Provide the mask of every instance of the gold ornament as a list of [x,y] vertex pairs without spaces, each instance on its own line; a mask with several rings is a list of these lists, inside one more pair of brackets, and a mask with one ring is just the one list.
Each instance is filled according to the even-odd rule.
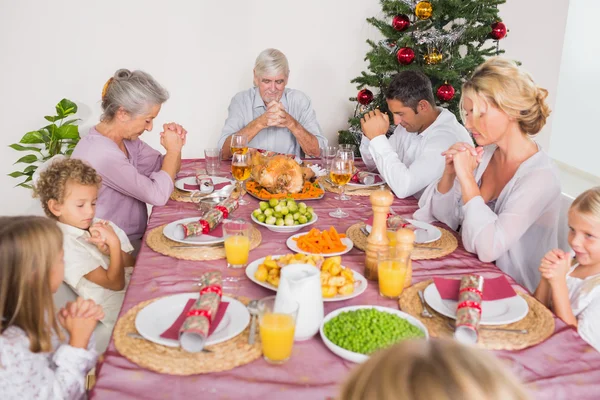
[[428,19],[432,16],[433,8],[431,3],[427,1],[421,1],[415,5],[415,14],[419,19],[424,20]]
[[438,50],[434,48],[430,53],[425,55],[424,58],[425,63],[429,65],[433,64],[437,64],[442,61],[443,57],[442,53],[438,52]]

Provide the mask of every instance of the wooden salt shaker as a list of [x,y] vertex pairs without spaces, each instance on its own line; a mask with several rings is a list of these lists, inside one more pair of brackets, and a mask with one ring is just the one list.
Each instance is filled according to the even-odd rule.
[[378,277],[377,265],[379,253],[385,253],[389,252],[389,240],[387,236],[387,216],[394,197],[388,190],[376,190],[370,196],[374,217],[371,232],[367,239],[366,255],[365,260],[365,269],[364,274],[367,279],[377,281]]
[[405,228],[397,229],[396,236],[396,253],[397,257],[401,259],[406,260],[407,267],[407,271],[405,277],[404,288],[408,287],[412,285],[412,267],[411,254],[414,248],[415,234],[413,230]]

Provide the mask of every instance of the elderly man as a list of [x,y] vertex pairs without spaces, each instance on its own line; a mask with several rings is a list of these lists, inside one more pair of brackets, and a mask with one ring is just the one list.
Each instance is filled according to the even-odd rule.
[[327,140],[322,134],[309,98],[303,93],[297,90],[286,88],[289,75],[289,68],[287,59],[283,53],[275,49],[267,49],[260,53],[256,60],[254,70],[254,88],[239,93],[234,96],[230,104],[227,117],[218,146],[222,151],[223,158],[231,157],[230,143],[232,134],[239,133],[246,136],[251,147],[300,156],[303,153],[310,156],[319,156],[320,148],[327,145]]
[[467,131],[448,110],[436,107],[430,79],[419,71],[404,71],[396,74],[386,92],[387,104],[397,126],[389,140],[385,135],[390,125],[388,115],[377,110],[367,113],[361,120],[361,125],[364,135],[362,139],[360,149],[363,160],[368,167],[374,168],[375,166],[397,197],[404,198],[412,195],[419,198],[426,187],[442,176],[445,166],[445,157],[440,154],[457,142],[471,142],[470,136]]

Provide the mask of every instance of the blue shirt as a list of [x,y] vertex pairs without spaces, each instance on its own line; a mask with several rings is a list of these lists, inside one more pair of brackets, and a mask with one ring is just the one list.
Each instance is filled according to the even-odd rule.
[[[228,116],[225,122],[218,144],[218,148],[222,148],[226,138],[241,130],[251,122],[266,112],[266,106],[260,95],[258,88],[255,87],[239,93],[232,98],[228,111]],[[280,101],[288,113],[310,133],[316,137],[320,147],[327,146],[328,141],[322,134],[309,98],[303,93],[297,90],[286,88]],[[294,154],[301,157],[302,150],[294,135],[287,128],[277,127],[267,127],[259,132],[249,143],[249,147],[268,150],[286,154]]]

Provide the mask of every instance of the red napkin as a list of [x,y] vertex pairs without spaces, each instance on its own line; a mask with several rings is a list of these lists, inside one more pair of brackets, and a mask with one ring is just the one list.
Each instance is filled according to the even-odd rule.
[[[184,183],[184,189],[189,190],[199,190],[199,185],[197,184],[190,184]],[[214,185],[214,191],[219,190],[226,186],[230,184],[229,182],[221,182],[223,183],[215,184]]]
[[[187,317],[187,313],[194,304],[197,299],[189,299],[180,315],[172,325],[164,332],[159,336],[162,338],[175,340],[179,340],[179,331],[183,323]],[[208,336],[212,334],[222,319],[228,307],[229,303],[225,302],[220,302],[216,315],[210,326]]]
[[[516,296],[516,293],[507,280],[505,276],[501,276],[494,278],[484,278],[483,295],[482,300],[485,301],[499,300]],[[434,283],[442,299],[449,300],[458,300],[460,284],[460,279],[454,279],[434,277]]]
[[[358,171],[352,176],[351,181],[354,183],[359,184],[363,184],[361,183],[359,175],[362,171]],[[373,173],[367,173],[370,175],[374,176],[374,182],[375,184],[383,182],[383,180],[379,174]]]

